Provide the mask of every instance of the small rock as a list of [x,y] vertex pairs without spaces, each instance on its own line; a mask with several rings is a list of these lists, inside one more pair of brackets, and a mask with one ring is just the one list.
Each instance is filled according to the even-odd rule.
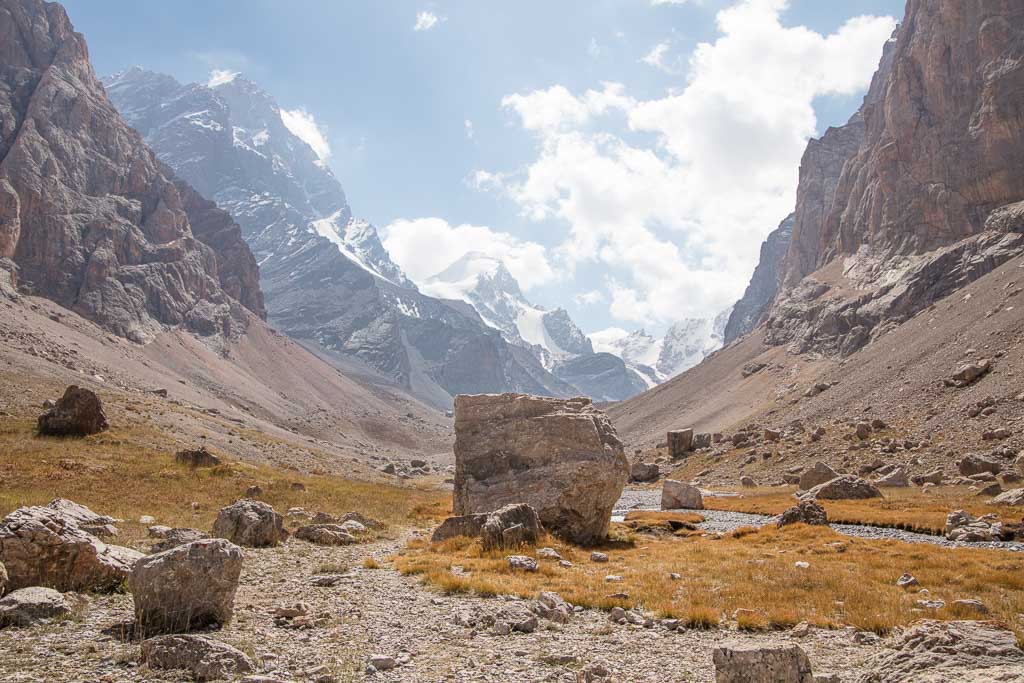
[[533,558],[522,555],[511,555],[506,558],[510,569],[530,572],[534,572],[538,571],[538,563]]
[[195,681],[209,681],[233,678],[238,675],[254,671],[254,667],[250,659],[243,653],[235,648],[206,636],[198,635],[166,635],[144,640],[141,647],[142,659],[150,668],[168,670],[183,669],[189,671]]
[[53,589],[42,587],[28,587],[13,591],[0,600],[0,627],[9,626],[26,627],[68,615],[71,611],[71,605],[64,595]]

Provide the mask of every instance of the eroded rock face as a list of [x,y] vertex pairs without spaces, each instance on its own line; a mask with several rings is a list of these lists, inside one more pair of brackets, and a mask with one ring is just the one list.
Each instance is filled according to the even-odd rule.
[[1024,680],[1024,652],[1017,645],[1013,632],[993,622],[975,621],[938,621],[927,620],[914,623],[899,634],[889,649],[876,656],[870,665],[870,672],[858,679],[858,683],[904,683],[908,681],[954,681],[968,683],[983,683]]
[[196,635],[166,635],[147,639],[141,644],[142,659],[150,668],[171,670],[178,669],[189,671],[195,681],[229,680],[238,675],[254,671],[253,663],[245,654],[233,647],[206,636]]
[[68,387],[63,395],[49,411],[38,418],[37,430],[40,435],[65,436],[85,436],[105,431],[109,426],[100,400],[96,394],[90,390],[73,385]]
[[220,511],[213,527],[212,536],[229,540],[239,546],[259,548],[275,546],[288,537],[284,528],[282,516],[266,503],[249,499],[242,499]]
[[[850,123],[809,144],[801,169],[794,231],[780,292],[766,323],[766,340],[802,352],[811,350],[840,356],[852,353],[890,328],[1024,251],[1024,218],[1019,207],[1024,194],[1024,177],[1014,171],[1024,160],[1024,112],[1017,104],[1024,73],[1019,45],[1024,32],[1024,8],[1012,0],[946,2],[915,0],[908,3],[905,18],[890,41],[860,111]],[[829,163],[819,164],[808,158],[823,150],[836,151]]]
[[716,683],[804,683],[814,683],[810,661],[802,649],[797,645],[777,643],[778,644],[737,644],[714,648],[713,657],[715,668]]
[[139,560],[130,575],[128,585],[134,600],[137,626],[146,634],[184,632],[215,624],[230,623],[243,557],[242,549],[223,539],[205,539],[186,544]]
[[0,5],[0,82],[0,256],[17,264],[19,285],[94,320],[112,332],[142,342],[167,324],[221,332],[236,327],[246,317],[243,308],[226,291],[231,289],[253,314],[264,315],[256,265],[236,226],[208,235],[192,223],[191,205],[139,137],[118,115],[95,76],[83,37],[75,33],[62,6],[40,0],[4,0]]
[[49,587],[61,591],[101,591],[117,589],[123,584],[134,564],[142,555],[134,550],[107,544],[82,529],[74,519],[48,507],[26,507],[15,510],[0,523],[0,560],[6,567],[8,574],[8,591],[33,586]]
[[457,515],[492,511],[512,503],[525,503],[535,508],[546,530],[578,543],[594,543],[607,535],[611,512],[628,478],[629,466],[621,444],[608,418],[587,399],[560,400],[519,394],[460,395],[455,400],[456,462],[454,510]]

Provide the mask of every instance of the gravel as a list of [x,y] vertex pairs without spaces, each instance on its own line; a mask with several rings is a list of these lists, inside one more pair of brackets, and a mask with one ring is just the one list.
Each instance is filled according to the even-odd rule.
[[[896,540],[909,543],[928,543],[945,547],[965,547],[998,549],[1017,552],[1024,552],[1024,542],[995,542],[969,543],[952,541],[940,536],[919,533],[892,528],[863,525],[841,524],[831,524],[830,527],[837,532],[848,536],[886,540]],[[719,533],[725,533],[744,526],[760,526],[773,522],[775,517],[757,514],[714,510],[700,510],[706,521],[699,525],[702,529]],[[660,489],[640,489],[626,488],[613,511],[613,518],[619,519],[631,510],[660,510]],[[717,496],[705,492],[705,498]]]

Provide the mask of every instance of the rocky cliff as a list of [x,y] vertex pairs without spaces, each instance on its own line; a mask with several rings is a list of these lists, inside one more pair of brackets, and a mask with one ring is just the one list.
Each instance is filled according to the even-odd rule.
[[775,230],[771,232],[762,244],[758,264],[742,297],[735,305],[729,316],[723,332],[723,343],[726,345],[750,332],[762,321],[774,299],[779,287],[785,258],[788,252],[794,224],[794,214],[790,214]]
[[109,102],[91,67],[84,38],[74,31],[62,6],[37,0],[1,0],[0,5],[0,257],[15,265],[20,288],[52,299],[117,333],[142,343],[167,325],[182,325],[205,334],[234,331],[246,318],[243,306],[256,315],[264,316],[256,263],[230,218],[197,200],[186,186],[176,183]]
[[766,342],[799,350],[846,356],[937,300],[990,271],[1024,249],[1024,221],[1018,204],[1024,196],[1024,41],[1024,4],[1010,0],[909,0],[905,18],[888,44],[863,106],[847,126],[831,130],[820,140],[811,142],[802,164],[792,239],[783,269],[782,285],[766,321]]
[[421,293],[389,256],[371,223],[354,218],[341,184],[312,148],[287,128],[276,100],[254,83],[239,75],[210,84],[181,84],[171,77],[133,67],[106,80],[107,91],[128,122],[143,134],[160,159],[238,221],[259,263],[270,323],[322,355],[340,360],[356,359],[410,389],[415,395],[437,406],[448,407],[454,394],[517,391],[558,396],[580,393],[551,374],[535,357],[518,351],[467,304]]

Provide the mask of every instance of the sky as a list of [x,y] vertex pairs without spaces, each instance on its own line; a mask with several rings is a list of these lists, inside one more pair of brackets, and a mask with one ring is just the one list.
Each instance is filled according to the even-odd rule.
[[502,257],[533,304],[566,308],[585,332],[643,328],[657,334],[681,318],[711,316],[735,302],[750,279],[762,240],[793,209],[800,157],[808,139],[846,121],[859,105],[886,41],[903,12],[903,0],[514,0],[309,0],[299,3],[264,0],[159,2],[64,0],[72,22],[85,36],[100,77],[134,65],[171,74],[182,82],[207,82],[239,71],[277,97],[289,128],[306,139],[341,180],[355,215],[376,224],[392,256],[414,281],[424,281],[470,250]]

